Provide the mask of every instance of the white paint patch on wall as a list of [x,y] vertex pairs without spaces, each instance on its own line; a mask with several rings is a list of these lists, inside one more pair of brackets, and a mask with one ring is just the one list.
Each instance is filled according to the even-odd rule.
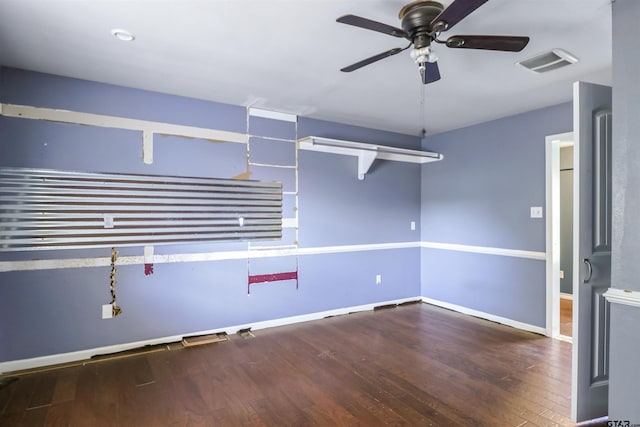
[[142,132],[142,159],[145,164],[153,164],[153,142],[154,134],[159,134],[202,139],[219,142],[248,143],[248,135],[239,133],[191,126],[149,121],[113,116],[46,108],[9,104],[0,104],[0,115],[22,118],[103,127],[137,131]]
[[259,117],[277,120],[292,122],[294,123],[297,122],[297,114],[286,113],[257,108],[253,107],[249,107],[248,110],[250,116]]

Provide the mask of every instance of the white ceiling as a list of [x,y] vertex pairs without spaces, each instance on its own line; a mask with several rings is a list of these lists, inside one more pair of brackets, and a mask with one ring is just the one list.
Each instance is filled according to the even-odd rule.
[[[579,80],[611,84],[611,0],[490,0],[443,36],[458,34],[498,34],[531,36],[530,44],[521,53],[511,53],[447,48],[436,44],[442,80],[424,87],[424,107],[419,74],[407,51],[348,74],[338,71],[342,67],[391,48],[406,46],[405,40],[334,22],[337,17],[350,13],[399,27],[398,12],[406,0],[0,0],[0,64],[14,67],[233,104],[251,106],[363,126],[419,135],[424,126],[428,135],[571,100],[571,82]],[[518,61],[554,48],[563,48],[580,58],[580,63],[540,76],[514,65]],[[110,34],[113,28],[123,28],[135,34],[135,42],[121,42]]]

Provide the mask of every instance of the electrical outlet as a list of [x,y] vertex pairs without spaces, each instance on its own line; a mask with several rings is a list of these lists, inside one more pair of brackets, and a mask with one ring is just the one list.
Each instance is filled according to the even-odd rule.
[[416,225],[415,221],[411,221],[410,224],[410,228],[412,231],[416,230]]
[[112,318],[112,305],[110,304],[105,304],[103,305],[102,306],[102,319],[105,319]]
[[104,228],[106,229],[110,229],[114,228],[114,220],[113,215],[109,214],[104,214],[103,218],[104,220]]
[[376,276],[376,284],[381,284],[381,276],[382,275],[378,274]]
[[543,216],[543,207],[530,207],[530,217],[533,218],[542,218]]
[[560,270],[559,274],[559,278],[562,279],[564,279],[564,271],[562,270]]

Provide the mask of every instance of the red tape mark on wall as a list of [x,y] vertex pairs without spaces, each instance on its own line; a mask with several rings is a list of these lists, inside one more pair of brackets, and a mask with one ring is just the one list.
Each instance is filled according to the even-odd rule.
[[154,270],[153,264],[147,263],[145,263],[144,266],[144,274],[148,276],[153,274]]
[[298,289],[298,271],[292,272],[286,272],[273,274],[251,275],[248,276],[248,293],[250,293],[250,288],[251,284],[279,281],[292,280],[296,280],[296,289]]

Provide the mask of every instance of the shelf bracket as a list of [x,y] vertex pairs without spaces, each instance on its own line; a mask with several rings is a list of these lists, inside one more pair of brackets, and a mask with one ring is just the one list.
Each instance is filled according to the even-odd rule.
[[364,180],[365,176],[378,156],[378,152],[369,150],[358,150],[358,180]]

